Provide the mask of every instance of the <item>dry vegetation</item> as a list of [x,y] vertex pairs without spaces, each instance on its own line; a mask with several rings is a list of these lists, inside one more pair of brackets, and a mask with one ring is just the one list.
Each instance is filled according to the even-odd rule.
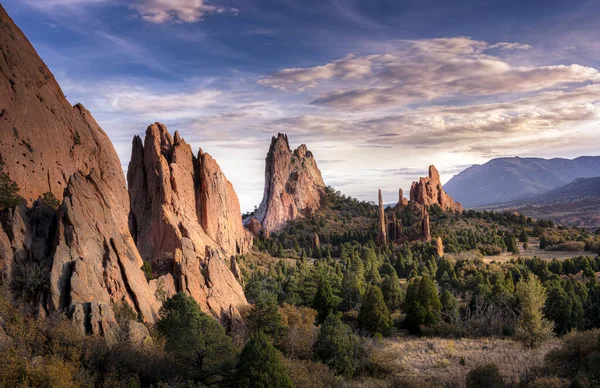
[[497,365],[503,376],[506,383],[517,384],[523,376],[530,374],[532,370],[541,366],[546,354],[559,346],[560,340],[548,341],[538,348],[532,349],[523,347],[521,343],[512,340],[495,338],[469,339],[460,339],[422,338],[411,337],[385,340],[379,357],[392,363],[397,374],[405,376],[413,375],[447,386],[464,387],[467,373],[478,365],[493,363]]

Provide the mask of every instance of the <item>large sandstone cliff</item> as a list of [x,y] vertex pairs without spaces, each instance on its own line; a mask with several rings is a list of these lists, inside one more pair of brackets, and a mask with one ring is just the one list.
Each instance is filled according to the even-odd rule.
[[266,159],[265,178],[265,187],[263,199],[254,217],[257,219],[265,233],[277,231],[288,221],[308,216],[320,208],[321,200],[325,187],[320,171],[312,154],[303,143],[292,152],[286,135],[280,133],[277,137],[273,137]]
[[[122,169],[116,153],[108,137],[82,105],[70,106],[53,76],[20,30],[0,6],[0,136],[0,154],[4,163],[3,170],[20,186],[20,193],[31,208],[20,206],[3,213],[0,228],[0,267],[4,281],[14,286],[24,282],[28,292],[34,294],[41,314],[59,310],[80,311],[84,327],[92,326],[90,320],[105,321],[112,303],[128,302],[148,322],[155,322],[160,306],[140,268],[143,262],[129,233],[128,224],[129,203]],[[35,200],[49,190],[63,202],[56,211]]]
[[462,212],[464,209],[460,203],[456,202],[446,193],[442,187],[439,173],[435,167],[432,164],[429,168],[429,177],[421,177],[418,182],[413,182],[410,192],[410,202],[424,206],[430,206],[436,204],[440,206],[445,211]]
[[204,310],[221,319],[231,318],[230,310],[237,314],[237,309],[247,303],[241,286],[233,273],[238,271],[234,255],[244,253],[251,247],[252,237],[242,226],[240,207],[237,195],[213,158],[200,150],[197,156],[193,155],[191,148],[176,131],[173,138],[164,125],[157,123],[148,127],[144,142],[137,135],[133,141],[132,154],[128,172],[131,207],[130,226],[133,237],[143,259],[151,263],[155,277],[174,275],[176,291],[184,291],[196,299]]
[[[3,170],[18,184],[27,204],[0,212],[0,281],[27,295],[42,315],[57,311],[68,311],[86,332],[109,335],[116,323],[111,306],[124,302],[134,308],[142,319],[151,323],[157,321],[161,298],[178,291],[184,291],[195,297],[206,311],[221,319],[238,317],[237,307],[247,303],[238,280],[239,270],[232,255],[245,252],[251,244],[251,238],[242,225],[238,200],[233,188],[210,156],[201,152],[195,158],[190,148],[177,134],[172,139],[164,127],[156,125],[149,127],[145,146],[139,138],[134,139],[129,175],[131,197],[127,191],[122,166],[108,137],[82,105],[70,106],[53,76],[22,33],[0,5],[0,156],[4,163]],[[38,198],[51,191],[62,202],[56,211]],[[154,280],[148,281],[142,269],[145,260],[152,262],[155,272]]]

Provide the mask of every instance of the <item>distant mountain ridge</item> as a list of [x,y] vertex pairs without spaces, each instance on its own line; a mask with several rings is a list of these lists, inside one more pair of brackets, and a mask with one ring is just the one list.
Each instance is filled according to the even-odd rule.
[[537,219],[550,219],[559,224],[577,227],[583,227],[594,230],[600,227],[600,176],[591,178],[579,178],[566,185],[535,197],[512,202],[488,206],[488,210],[503,211],[515,211]]
[[511,202],[537,196],[566,185],[579,178],[590,178],[600,176],[600,156],[584,156],[573,159],[556,158],[552,159],[515,157],[493,159],[482,165],[474,165],[457,174],[444,185],[444,189],[456,200],[461,202],[466,208]]

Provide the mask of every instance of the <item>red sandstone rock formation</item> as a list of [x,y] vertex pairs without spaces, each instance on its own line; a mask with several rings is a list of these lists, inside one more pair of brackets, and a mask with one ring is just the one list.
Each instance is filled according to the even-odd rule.
[[399,191],[399,200],[396,206],[396,208],[400,208],[408,206],[409,201],[408,200],[408,199],[404,197],[403,193],[403,189],[400,188]]
[[388,224],[388,236],[389,240],[396,242],[400,240],[402,237],[402,230],[403,232],[402,224],[401,220],[398,220],[395,211],[392,214],[390,221]]
[[387,237],[388,233],[387,224],[381,190],[379,190],[378,193],[378,237],[377,241],[380,246],[387,245]]
[[277,137],[273,137],[269,151],[266,158],[265,181],[265,187],[263,199],[254,217],[260,222],[265,233],[277,231],[288,221],[308,216],[320,208],[321,198],[324,192],[325,186],[320,171],[312,154],[303,143],[297,149],[292,152],[286,135],[280,133]]
[[[21,206],[4,213],[0,228],[0,270],[4,271],[3,277],[11,283],[28,266],[42,266],[48,276],[49,289],[38,292],[36,296],[40,314],[66,309],[84,311],[84,326],[89,327],[93,318],[97,322],[110,315],[102,312],[114,304],[125,300],[148,322],[155,322],[160,305],[141,271],[142,260],[130,235],[128,225],[129,203],[121,164],[108,137],[82,105],[70,106],[52,75],[23,34],[0,6],[0,151],[5,170],[20,187],[20,192],[30,205],[45,192],[50,191],[63,202],[58,211],[37,204],[31,208]],[[99,306],[107,306],[103,311]]]
[[431,242],[430,218],[426,207],[422,207],[422,235],[423,241],[427,242]]
[[158,275],[168,276],[173,273],[175,291],[184,291],[196,299],[204,310],[223,320],[231,318],[228,312],[247,304],[241,285],[232,271],[239,271],[233,255],[245,253],[252,244],[252,237],[242,226],[240,207],[236,193],[213,158],[200,150],[197,157],[193,155],[191,148],[176,132],[172,138],[164,124],[157,123],[148,127],[143,145],[141,138],[136,136],[133,141],[131,161],[129,165],[128,173],[131,207],[130,228],[142,258],[152,264],[153,271]]
[[318,248],[320,248],[320,239],[317,233],[314,233],[312,237],[311,244],[312,249],[314,250]]
[[442,238],[438,236],[436,242],[436,248],[438,257],[443,257],[444,255],[444,247],[443,243]]
[[430,206],[436,204],[440,206],[445,211],[462,212],[464,209],[460,203],[456,202],[443,190],[440,179],[439,173],[435,167],[432,164],[429,168],[429,177],[423,177],[417,182],[413,182],[410,192],[410,201],[423,206]]

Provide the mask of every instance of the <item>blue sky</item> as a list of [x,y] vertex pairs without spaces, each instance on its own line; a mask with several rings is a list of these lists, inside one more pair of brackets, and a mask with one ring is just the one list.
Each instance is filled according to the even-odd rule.
[[326,183],[361,199],[374,200],[379,187],[383,189],[386,202],[394,202],[398,187],[408,189],[411,181],[426,173],[429,164],[435,164],[445,180],[471,163],[482,163],[498,155],[575,157],[581,155],[599,155],[600,131],[600,5],[598,1],[493,1],[211,0],[10,0],[1,2],[54,73],[71,103],[83,102],[111,138],[126,169],[133,135],[142,134],[150,123],[160,121],[198,147],[213,155],[234,185],[244,210],[249,210],[261,200],[264,181],[264,160],[271,137],[279,132],[288,133],[292,147],[305,142],[315,155]]

